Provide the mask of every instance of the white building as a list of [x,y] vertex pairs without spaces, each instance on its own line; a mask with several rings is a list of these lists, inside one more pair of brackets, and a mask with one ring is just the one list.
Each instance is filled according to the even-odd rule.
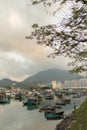
[[79,84],[80,88],[84,88],[87,87],[87,79],[85,77],[84,79],[80,79],[79,82]]
[[64,85],[63,83],[63,88],[79,88],[79,81],[77,80],[65,80]]

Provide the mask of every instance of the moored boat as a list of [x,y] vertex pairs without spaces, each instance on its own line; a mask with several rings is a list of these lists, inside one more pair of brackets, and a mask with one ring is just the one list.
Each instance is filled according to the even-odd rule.
[[5,100],[0,100],[0,104],[9,104],[10,102],[11,101],[7,99]]
[[61,99],[61,102],[68,104],[70,104],[71,100],[72,99]]
[[49,120],[62,119],[63,119],[64,115],[63,117],[64,113],[64,111],[59,111],[61,112],[52,111],[54,112],[45,112],[45,117],[48,121]]
[[56,103],[56,105],[66,105],[66,103],[64,102],[60,102]]
[[51,100],[54,99],[54,96],[52,95],[49,95],[45,96],[46,101],[47,100]]
[[45,114],[53,113],[56,114],[63,115],[64,113],[64,111],[58,111],[60,112],[52,111],[46,111]]
[[55,110],[55,108],[50,106],[51,107],[44,107],[40,108],[39,112],[51,110]]
[[28,98],[24,103],[23,101],[23,105],[38,105],[39,104],[39,100],[36,98]]
[[10,99],[9,101],[6,95],[5,91],[1,91],[0,94],[0,104],[3,104],[10,103]]
[[61,108],[61,105],[55,104],[56,105],[51,105],[53,109],[54,107],[56,109],[57,108]]

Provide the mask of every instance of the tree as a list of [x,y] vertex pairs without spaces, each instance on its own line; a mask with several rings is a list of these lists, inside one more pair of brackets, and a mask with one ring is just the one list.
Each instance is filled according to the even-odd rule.
[[[87,0],[71,0],[73,1],[72,14],[68,19],[64,19],[61,25],[60,24],[61,29],[59,31],[58,27],[59,26],[55,24],[43,26],[40,26],[37,24],[36,23],[32,25],[32,26],[34,30],[35,31],[31,32],[31,35],[26,37],[26,38],[33,39],[35,38],[37,43],[41,45],[43,45],[50,46],[54,51],[49,56],[55,57],[56,56],[60,55],[67,56],[73,59],[72,63],[69,63],[69,65],[72,65],[72,72],[80,72],[87,71]],[[45,7],[47,6],[51,7],[54,3],[60,2],[60,7],[64,5],[68,0],[36,0],[32,2],[33,4],[33,5],[42,3]],[[59,8],[54,12],[56,13],[59,9]]]

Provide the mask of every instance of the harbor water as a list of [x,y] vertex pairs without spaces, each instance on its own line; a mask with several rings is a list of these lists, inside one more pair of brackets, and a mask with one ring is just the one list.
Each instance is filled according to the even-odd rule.
[[[38,108],[34,109],[33,110],[28,108],[29,107],[23,107],[23,103],[18,101],[14,101],[13,99],[10,104],[0,105],[0,130],[54,130],[56,126],[61,120],[46,120],[44,116],[44,113],[42,112],[40,113]],[[59,110],[64,110],[64,113],[67,114],[73,111],[74,107],[74,102],[76,105],[76,107],[79,107],[81,103],[85,100],[86,97],[81,97],[83,98],[73,98],[71,99],[71,103],[61,107],[63,108]],[[49,100],[48,102],[50,102]]]

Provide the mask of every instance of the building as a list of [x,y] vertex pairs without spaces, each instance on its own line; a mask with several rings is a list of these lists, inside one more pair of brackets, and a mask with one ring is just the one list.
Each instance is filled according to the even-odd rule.
[[63,87],[63,83],[59,81],[57,84],[57,88],[60,89],[64,88]]
[[80,86],[79,85],[79,81],[77,80],[65,80],[64,85],[63,83],[63,88],[79,88]]
[[86,88],[87,86],[87,79],[85,77],[84,79],[80,79],[79,82],[80,89],[81,88]]
[[52,88],[55,89],[56,89],[58,84],[57,85],[57,81],[53,81],[51,82],[52,84]]

